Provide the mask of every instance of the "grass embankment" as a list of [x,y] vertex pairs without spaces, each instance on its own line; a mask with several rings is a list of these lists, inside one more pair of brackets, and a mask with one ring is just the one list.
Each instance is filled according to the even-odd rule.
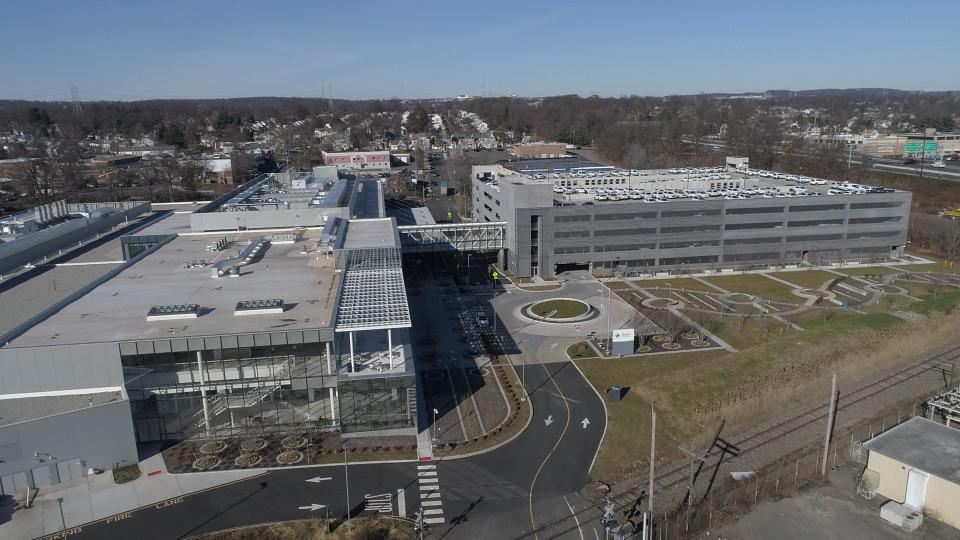
[[412,522],[394,518],[373,517],[375,518],[356,518],[351,521],[349,526],[322,519],[298,520],[272,523],[232,529],[210,533],[195,537],[199,540],[358,540],[362,539],[395,540],[412,540],[416,538]]
[[578,359],[597,358],[598,356],[595,350],[590,345],[585,342],[579,342],[568,347],[567,352],[570,359]]
[[797,304],[802,303],[802,299],[792,294],[792,288],[784,284],[758,274],[741,274],[737,275],[710,276],[702,279],[730,292],[747,293],[768,300]]
[[860,267],[840,268],[835,271],[850,276],[864,277],[868,276],[873,277],[883,276],[905,272],[907,270],[900,270],[904,266],[890,267],[870,266],[872,267]]
[[607,434],[591,476],[596,479],[615,481],[646,468],[650,433],[650,403],[656,407],[658,414],[657,456],[666,460],[678,458],[676,443],[683,439],[707,444],[721,422],[725,422],[724,434],[730,436],[787,411],[829,385],[828,376],[835,368],[846,385],[883,372],[955,340],[955,329],[960,316],[937,317],[915,323],[907,323],[889,313],[829,313],[825,321],[823,311],[816,309],[793,318],[806,332],[783,330],[782,335],[772,327],[762,329],[771,319],[750,320],[738,329],[738,322],[725,318],[720,336],[741,336],[734,345],[741,349],[736,353],[718,351],[650,356],[623,361],[595,359],[582,359],[575,362],[601,394],[611,384],[630,388],[621,402],[607,402],[608,414]]

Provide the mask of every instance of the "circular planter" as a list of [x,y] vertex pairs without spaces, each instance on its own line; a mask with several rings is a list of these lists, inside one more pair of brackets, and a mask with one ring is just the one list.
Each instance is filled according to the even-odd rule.
[[250,467],[258,465],[262,461],[262,457],[258,454],[254,454],[242,454],[236,458],[234,462],[236,466],[241,467]]
[[652,347],[648,345],[643,345],[645,346],[641,346],[636,349],[636,353],[647,353],[651,351]]
[[199,448],[199,452],[203,454],[217,454],[223,452],[227,447],[226,442],[219,440],[209,441],[203,444]]
[[738,304],[749,304],[753,303],[756,299],[756,297],[752,295],[744,293],[730,293],[722,295],[725,300],[731,303]]
[[301,436],[289,436],[281,439],[281,445],[286,449],[296,449],[301,448],[307,444],[307,439]]
[[196,470],[207,470],[212,469],[218,466],[221,461],[219,457],[212,455],[206,455],[195,460],[192,464],[192,468]]
[[648,299],[650,298],[642,300],[641,304],[645,307],[656,309],[661,309],[678,308],[682,306],[682,302],[672,298],[658,298]]
[[670,341],[670,337],[664,334],[660,334],[653,336],[652,340],[658,343],[665,343]]
[[587,302],[572,298],[551,298],[527,304],[519,308],[519,314],[524,317],[536,321],[554,323],[578,323],[592,320],[598,316],[599,311]]
[[667,343],[661,343],[661,347],[664,349],[669,350],[679,350],[681,347],[681,345],[677,343],[669,342]]
[[681,338],[689,340],[696,340],[700,337],[699,333],[691,331],[688,331],[681,334]]
[[707,341],[697,339],[690,342],[692,346],[700,348],[706,347],[710,345],[711,344]]
[[298,450],[289,450],[279,454],[276,459],[277,463],[283,465],[292,465],[298,463],[304,459],[304,453]]
[[255,452],[261,450],[267,446],[267,441],[261,438],[253,438],[245,440],[240,444],[240,448],[242,452]]

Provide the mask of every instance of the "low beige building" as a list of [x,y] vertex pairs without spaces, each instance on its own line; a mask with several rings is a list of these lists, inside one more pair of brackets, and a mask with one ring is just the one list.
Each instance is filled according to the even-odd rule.
[[862,479],[862,486],[867,490],[913,509],[922,511],[925,515],[960,529],[960,430],[952,428],[917,416],[864,443],[863,447],[869,451],[867,466]]

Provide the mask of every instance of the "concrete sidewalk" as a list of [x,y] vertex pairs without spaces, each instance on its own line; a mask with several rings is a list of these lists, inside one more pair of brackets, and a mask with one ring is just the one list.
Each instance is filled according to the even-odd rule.
[[[122,514],[141,507],[259,475],[264,471],[240,471],[206,472],[174,475],[167,473],[161,455],[157,454],[140,463],[141,477],[131,482],[119,485],[114,483],[111,471],[41,489],[30,508],[21,508],[14,512],[9,520],[0,524],[0,539],[30,539],[60,533],[66,523],[67,529],[75,528],[91,522],[103,519],[123,519]],[[57,498],[63,498],[63,519],[62,521]]]

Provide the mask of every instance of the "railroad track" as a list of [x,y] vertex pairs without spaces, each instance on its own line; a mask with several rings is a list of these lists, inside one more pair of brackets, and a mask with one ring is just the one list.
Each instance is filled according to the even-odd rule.
[[[914,380],[938,367],[950,366],[949,361],[960,359],[960,345],[937,355],[902,368],[888,375],[845,394],[841,393],[837,406],[838,412],[864,402],[898,385]],[[823,403],[780,423],[729,442],[738,448],[737,459],[827,418],[827,403]],[[669,468],[655,478],[655,488],[660,495],[678,488],[685,488],[689,479],[689,463],[682,463]],[[617,512],[624,513],[630,511],[640,502],[640,496],[647,486],[646,480],[638,479],[630,486],[609,497]],[[562,525],[576,517],[581,518],[585,514],[598,512],[599,506],[591,506],[553,522],[542,524],[524,537]],[[721,450],[711,449],[701,470],[716,467],[723,454]],[[725,462],[733,461],[728,458]]]
[[[850,408],[905,382],[913,380],[937,367],[943,366],[945,361],[960,359],[960,345],[940,354],[898,370],[884,377],[845,394],[841,393],[837,408],[838,412]],[[789,419],[742,438],[730,442],[739,449],[737,457],[742,456],[797,432],[813,424],[824,421],[828,416],[827,403],[823,403]],[[655,478],[655,488],[660,493],[679,487],[685,487],[689,480],[689,464],[681,464],[672,467]],[[619,510],[631,507],[646,486],[646,482],[639,480],[632,486],[610,498]],[[707,455],[703,468],[715,467],[723,454],[722,450],[712,449]]]

